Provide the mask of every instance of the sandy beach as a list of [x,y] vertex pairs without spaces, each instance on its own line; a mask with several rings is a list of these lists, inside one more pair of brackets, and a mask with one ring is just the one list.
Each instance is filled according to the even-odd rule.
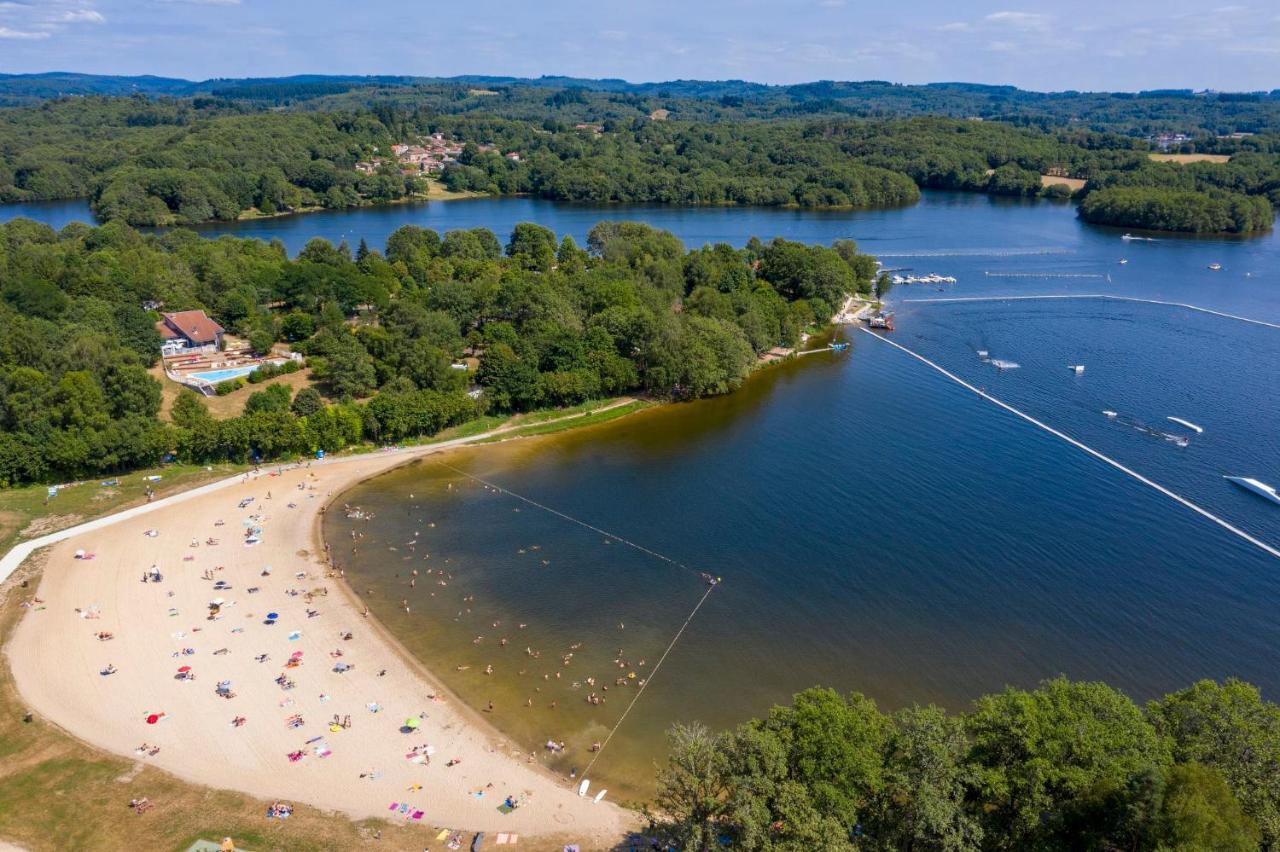
[[[536,836],[566,838],[590,848],[607,848],[634,824],[634,815],[609,803],[579,797],[566,780],[553,776],[447,694],[420,666],[400,653],[329,569],[318,530],[323,507],[350,485],[432,450],[382,453],[292,469],[265,468],[225,487],[75,536],[51,548],[40,586],[6,650],[18,689],[32,710],[94,746],[162,768],[186,780],[295,804],[306,803],[359,818],[376,817],[458,829],[520,834],[524,846]],[[142,579],[152,570],[162,574],[162,582]]]

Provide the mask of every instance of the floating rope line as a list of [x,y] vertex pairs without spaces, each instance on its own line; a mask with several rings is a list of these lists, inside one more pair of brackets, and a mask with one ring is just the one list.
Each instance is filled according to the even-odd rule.
[[874,256],[880,257],[1003,257],[1048,255],[1073,253],[1072,249],[1061,247],[1043,247],[1037,248],[977,249],[957,249],[947,248],[941,249],[898,252],[885,252],[873,251]]
[[1280,550],[1240,529],[1234,525],[1117,461],[982,390],[914,351],[885,337],[874,333],[866,328],[858,327],[861,331],[896,348],[918,360],[965,388],[1035,426],[1100,460],[1181,504],[1270,555],[1280,559]]
[[1109,276],[1101,273],[1074,273],[1052,272],[1000,272],[984,271],[984,276],[988,277],[1011,278],[1074,279],[1100,279],[1109,278]]
[[[460,475],[568,521],[631,547],[641,552],[688,571],[695,572],[704,577],[710,576],[678,561],[540,503],[487,480],[440,461],[439,465]],[[606,737],[583,773],[584,777],[589,773],[615,734],[639,700],[645,690],[653,681],[662,665],[700,609],[719,584],[718,580],[712,582],[679,628],[644,682]]]
[[708,574],[615,534],[602,529],[491,482],[443,462],[438,462],[439,465],[467,478],[561,518],[609,538],[679,568],[696,573],[703,578]]
[[941,303],[1048,300],[1103,300],[1149,304],[1175,307],[1275,329],[1280,329],[1280,324],[1233,314],[1186,303],[1106,294],[1059,294],[1055,295],[1024,295],[956,297],[905,299],[903,303]]
[[594,766],[616,732],[621,726],[645,690],[653,681],[659,669],[687,627],[718,584],[713,584],[708,586],[707,590],[692,610],[669,644],[643,684],[638,689],[636,694],[605,739],[583,773],[584,779]]

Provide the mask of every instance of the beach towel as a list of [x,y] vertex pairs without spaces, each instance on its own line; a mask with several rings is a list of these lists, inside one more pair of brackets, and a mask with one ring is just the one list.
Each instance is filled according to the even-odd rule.
[[392,802],[389,807],[389,811],[396,811],[399,806],[399,802]]
[[450,829],[442,829],[436,836],[436,841],[444,841],[448,837],[450,833]]
[[420,820],[424,817],[424,812],[420,810],[415,810],[412,816],[412,819],[416,820]]
[[402,814],[409,812],[410,805],[408,803],[404,803],[400,806],[399,811]]
[[509,814],[516,809],[512,806],[504,803],[498,807],[497,810],[504,815]]

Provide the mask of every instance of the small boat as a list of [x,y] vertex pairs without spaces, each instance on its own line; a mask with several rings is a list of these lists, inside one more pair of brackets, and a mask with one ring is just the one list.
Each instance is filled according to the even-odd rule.
[[830,345],[830,350],[838,352],[845,351],[849,349],[851,344],[847,342],[841,343],[834,343]]
[[977,354],[979,358],[984,359],[988,358],[988,350],[977,350]]
[[1068,365],[1069,369],[1073,370],[1076,375],[1080,375],[1084,373],[1085,369],[1085,365]]
[[1204,429],[1200,426],[1184,419],[1172,416],[1168,416],[1166,419],[1174,423],[1181,425],[1198,433],[1203,433]]
[[1110,410],[1103,410],[1102,412],[1105,416],[1109,418],[1113,418],[1117,417],[1117,412]]
[[1128,260],[1124,258],[1120,258],[1118,262],[1120,265],[1124,265],[1128,263]]
[[1207,268],[1213,271],[1219,271],[1223,268],[1221,264],[1216,262],[1214,263],[1210,263]]
[[579,786],[578,791],[578,797],[585,797],[589,788],[590,780],[584,779]]
[[607,788],[606,790],[602,790],[593,798],[593,803],[599,803],[603,799],[607,792]]
[[1275,487],[1262,482],[1254,478],[1248,477],[1224,476],[1227,480],[1280,506],[1280,495]]

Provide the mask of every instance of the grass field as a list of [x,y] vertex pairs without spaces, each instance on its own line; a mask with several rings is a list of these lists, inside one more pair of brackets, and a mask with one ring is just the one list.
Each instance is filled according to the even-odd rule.
[[1206,154],[1172,154],[1150,153],[1149,158],[1158,162],[1169,162],[1182,164],[1199,162],[1224,163],[1230,161],[1230,155]]
[[1050,175],[1041,175],[1041,183],[1044,188],[1056,184],[1063,184],[1069,187],[1074,192],[1085,187],[1086,181],[1082,179],[1052,176]]
[[[16,541],[35,537],[143,503],[148,484],[155,490],[157,497],[164,497],[232,474],[248,467],[243,465],[218,464],[209,466],[175,465],[80,482],[59,489],[57,496],[49,498],[46,484],[0,490],[0,554],[5,553]],[[158,482],[148,483],[143,477],[156,474],[162,477]],[[118,485],[104,486],[100,483],[118,479]]]

